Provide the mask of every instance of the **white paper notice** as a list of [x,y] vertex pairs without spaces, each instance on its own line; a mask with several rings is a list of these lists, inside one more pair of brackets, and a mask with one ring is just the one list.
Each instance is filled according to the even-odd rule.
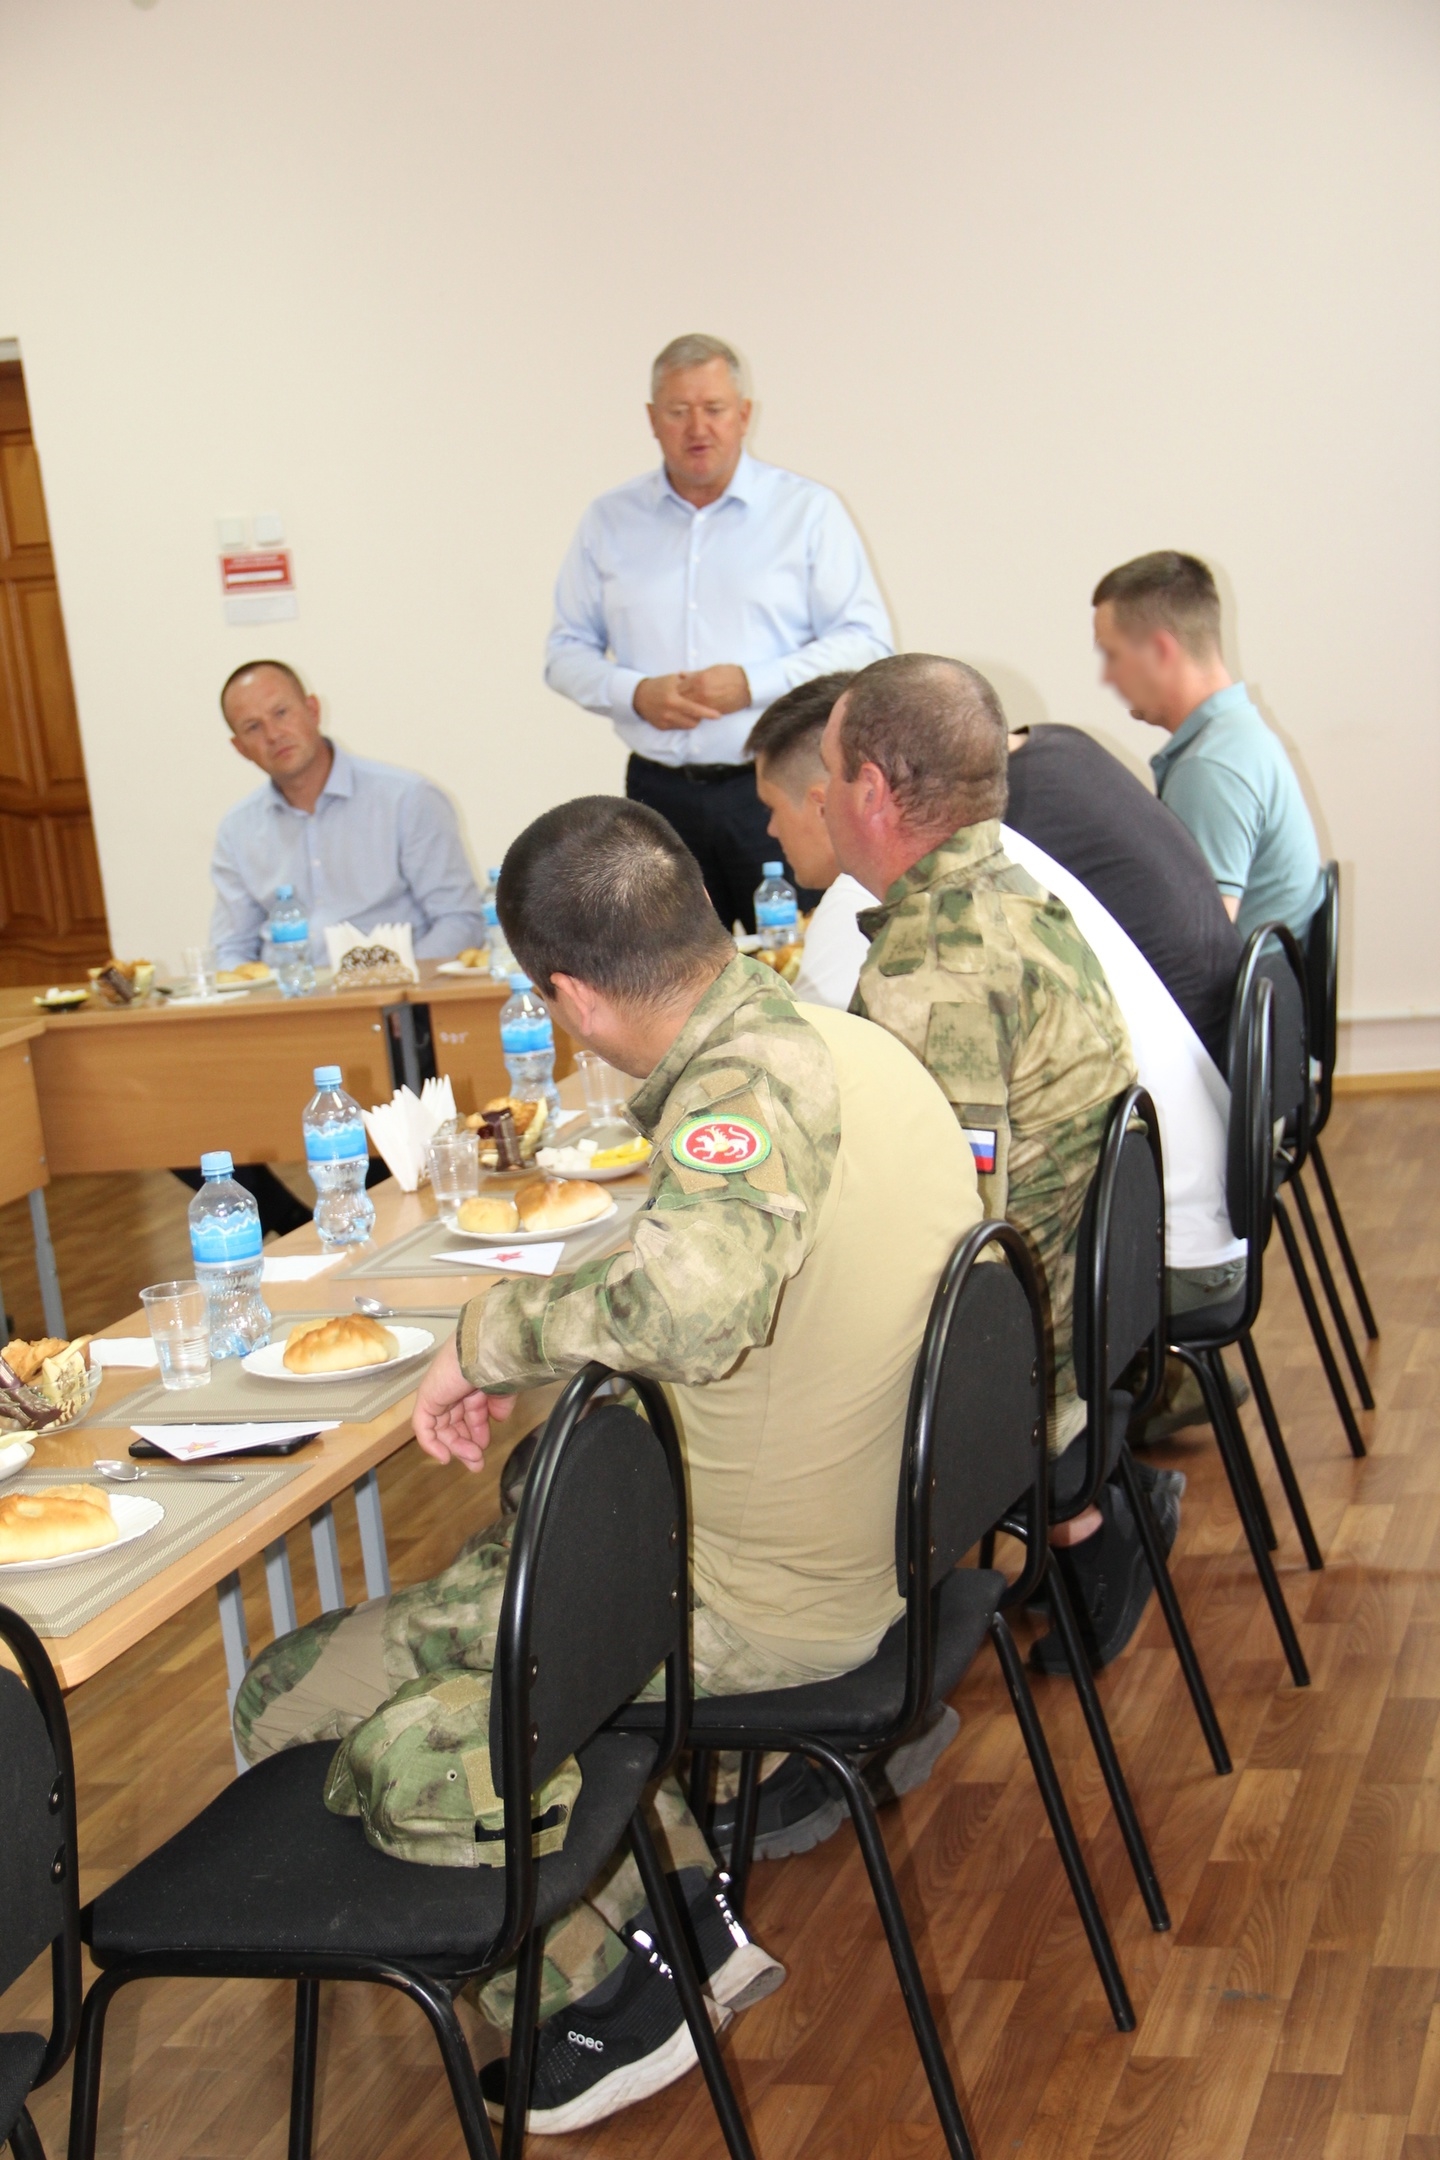
[[90,1362],[101,1367],[125,1367],[151,1369],[158,1365],[158,1354],[154,1342],[149,1338],[92,1338],[89,1347]]
[[181,1462],[200,1460],[336,1429],[341,1420],[310,1420],[294,1423],[177,1426],[134,1426],[132,1432]]
[[466,1267],[471,1273],[497,1270],[537,1276],[548,1276],[554,1273],[564,1248],[562,1240],[525,1246],[484,1248],[477,1251],[443,1251],[434,1256],[439,1260]]
[[306,1281],[337,1263],[344,1255],[340,1252],[301,1255],[266,1257],[263,1264],[262,1280],[268,1282]]

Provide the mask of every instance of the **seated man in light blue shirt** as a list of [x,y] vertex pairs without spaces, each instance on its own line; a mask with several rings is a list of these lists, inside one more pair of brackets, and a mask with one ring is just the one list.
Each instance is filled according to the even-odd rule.
[[751,412],[734,352],[717,338],[694,335],[675,339],[654,361],[649,420],[662,452],[662,467],[601,496],[586,512],[559,575],[545,674],[550,687],[611,720],[630,751],[626,793],[663,814],[699,859],[708,893],[727,930],[736,919],[753,931],[753,895],[772,850],[745,745],[751,728],[772,700],[814,677],[841,669],[856,670],[893,652],[890,623],[859,537],[839,499],[825,487],[750,457],[743,447]]
[[321,733],[319,703],[285,662],[263,660],[248,663],[227,678],[220,700],[236,752],[267,775],[267,783],[227,812],[219,827],[211,868],[216,897],[210,936],[221,967],[257,959],[279,884],[289,884],[306,910],[314,962],[328,963],[325,927],[348,921],[363,930],[383,921],[406,921],[412,926],[416,958],[447,958],[486,941],[482,901],[464,850],[452,805],[439,787],[419,775],[348,754]]
[[1165,729],[1173,739],[1150,760],[1160,798],[1191,832],[1210,865],[1227,911],[1243,939],[1261,922],[1281,920],[1302,940],[1321,897],[1322,872],[1314,825],[1284,748],[1251,702],[1243,683],[1233,682],[1221,654],[1219,597],[1212,574],[1201,560],[1169,550],[1137,558],[1107,574],[1093,593],[1095,642],[1104,657],[1104,677],[1137,719]]

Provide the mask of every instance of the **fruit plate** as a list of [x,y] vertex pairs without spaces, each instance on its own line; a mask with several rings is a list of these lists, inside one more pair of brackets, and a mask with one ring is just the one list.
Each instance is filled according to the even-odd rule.
[[454,1235],[481,1244],[506,1246],[532,1244],[568,1239],[590,1230],[613,1218],[619,1212],[613,1200],[604,1211],[584,1222],[564,1227],[554,1227],[531,1230],[487,1231],[474,1231],[461,1228],[457,1216],[446,1212],[441,1218]]
[[302,1373],[289,1370],[283,1363],[286,1342],[273,1342],[246,1355],[241,1361],[242,1369],[260,1378],[307,1384],[316,1384],[370,1377],[434,1352],[438,1346],[434,1335],[427,1329],[396,1325],[390,1328],[399,1345],[399,1356],[382,1362],[334,1371]]
[[107,1497],[118,1532],[117,1538],[105,1544],[44,1560],[0,1563],[0,1579],[52,1570],[108,1554],[148,1533],[164,1519],[165,1509],[159,1502],[146,1496],[112,1492]]

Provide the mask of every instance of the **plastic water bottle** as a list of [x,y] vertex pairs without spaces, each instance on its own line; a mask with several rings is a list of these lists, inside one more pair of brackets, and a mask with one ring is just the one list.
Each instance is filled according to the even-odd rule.
[[500,1026],[502,1049],[510,1083],[510,1091],[518,1100],[546,1100],[551,1117],[559,1114],[560,1099],[553,1075],[555,1049],[552,1024],[547,1010],[526,975],[517,971],[509,976],[511,995],[501,1009]]
[[305,1109],[302,1122],[308,1173],[318,1195],[313,1218],[322,1245],[331,1249],[363,1243],[369,1238],[375,1221],[375,1209],[366,1189],[368,1147],[361,1111],[355,1100],[343,1089],[341,1067],[332,1065],[314,1068],[313,1077],[317,1091]]
[[189,1204],[188,1216],[195,1275],[206,1294],[210,1323],[210,1353],[212,1360],[241,1356],[268,1343],[272,1317],[260,1292],[263,1265],[262,1236],[257,1205],[251,1194],[233,1180],[233,1159],[227,1151],[203,1153],[200,1166],[205,1183]]
[[277,981],[281,994],[290,997],[309,994],[315,989],[315,974],[310,955],[309,928],[306,913],[289,884],[278,886],[268,932],[274,952]]
[[756,890],[754,905],[760,950],[777,949],[798,942],[798,908],[796,891],[785,877],[783,862],[774,861],[763,863],[763,881]]
[[489,957],[489,969],[492,979],[508,981],[517,967],[499,920],[496,892],[500,875],[500,866],[488,868],[482,900]]

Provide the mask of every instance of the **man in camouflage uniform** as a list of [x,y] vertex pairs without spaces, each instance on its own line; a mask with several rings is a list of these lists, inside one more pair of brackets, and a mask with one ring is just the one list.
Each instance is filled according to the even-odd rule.
[[[691,1497],[694,1675],[701,1692],[744,1692],[805,1683],[864,1663],[901,1610],[893,1564],[895,1490],[911,1371],[938,1276],[954,1243],[982,1214],[971,1155],[938,1094],[897,1044],[850,1016],[798,1005],[770,968],[738,955],[705,903],[697,865],[663,821],[643,806],[601,796],[550,811],[513,845],[502,873],[499,908],[512,947],[569,1033],[643,1079],[629,1110],[654,1145],[648,1197],[622,1250],[550,1279],[504,1278],[470,1304],[419,1390],[414,1429],[423,1449],[475,1469],[513,1393],[598,1360],[667,1382],[679,1419]],[[490,1672],[508,1557],[509,1526],[485,1529],[439,1577],[285,1637],[252,1665],[236,1702],[236,1732],[247,1758],[330,1737],[385,1773],[429,1675]],[[614,1865],[548,1933],[531,2127],[573,2129],[670,2081],[695,2060],[670,1981],[648,1962],[643,1890],[629,1860]],[[654,1802],[669,1867],[680,1875],[714,2001],[731,2012],[761,1998],[784,1974],[730,1919],[705,1841],[672,1784]],[[432,1814],[425,1757],[405,1771],[415,1789],[386,1795],[387,1821]],[[480,2006],[495,2024],[509,2022],[509,1975],[482,1990]],[[486,2071],[492,2106],[503,2093],[503,2064]]]
[[[1007,798],[1008,728],[998,697],[984,677],[961,663],[923,654],[878,661],[857,675],[831,714],[821,746],[827,770],[826,821],[840,866],[884,898],[857,918],[871,941],[850,1010],[879,1022],[912,1050],[939,1083],[973,1152],[986,1215],[1008,1218],[1025,1234],[1045,1274],[1055,1372],[1051,1451],[1057,1457],[1085,1428],[1085,1407],[1076,1392],[1072,1322],[1075,1253],[1081,1214],[1114,1098],[1137,1078],[1128,1031],[1098,961],[1065,906],[1004,855],[999,830]],[[1138,1622],[1150,1585],[1123,1493],[1107,1487],[1100,1507],[1055,1530],[1056,1543],[1071,1549],[1098,1662],[1115,1656]],[[1048,1638],[1037,1654],[1047,1669],[1059,1648]]]

